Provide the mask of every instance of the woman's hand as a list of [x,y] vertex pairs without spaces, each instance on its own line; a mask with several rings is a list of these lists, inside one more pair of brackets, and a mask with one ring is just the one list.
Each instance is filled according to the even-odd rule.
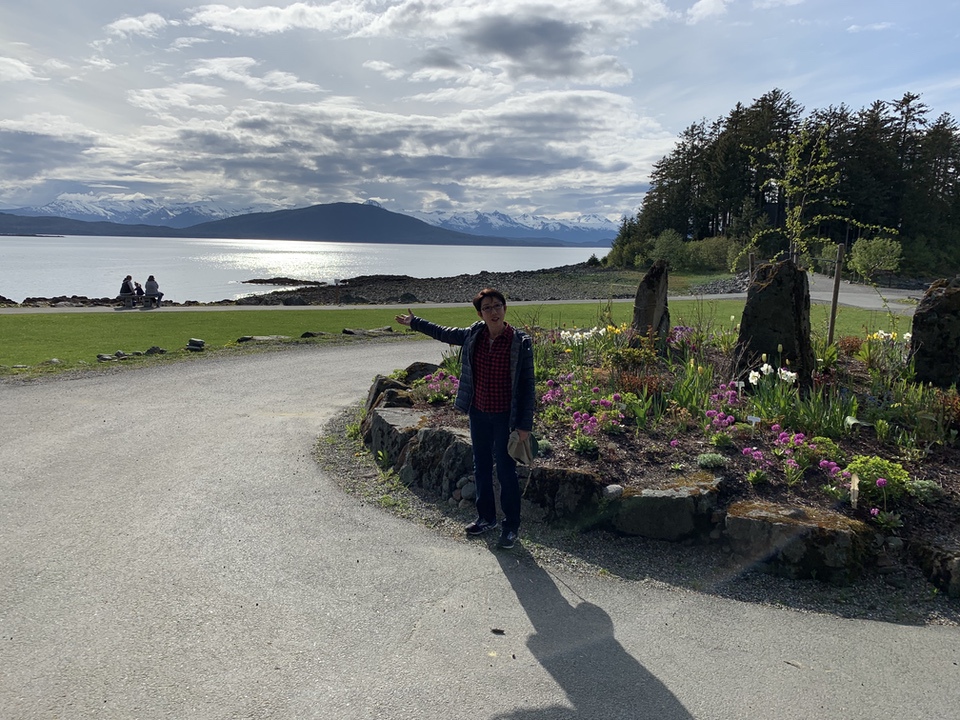
[[395,321],[400,324],[406,326],[410,326],[414,316],[411,310],[408,309],[408,315],[399,315],[399,314],[395,316]]

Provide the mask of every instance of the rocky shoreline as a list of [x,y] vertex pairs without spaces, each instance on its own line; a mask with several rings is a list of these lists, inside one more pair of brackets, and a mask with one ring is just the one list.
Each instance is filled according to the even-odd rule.
[[[416,278],[404,275],[380,275],[358,276],[333,285],[289,278],[254,279],[245,282],[257,285],[286,285],[287,289],[244,297],[236,300],[229,299],[213,302],[163,302],[163,306],[180,307],[202,306],[339,305],[372,305],[467,302],[483,287],[497,287],[511,301],[541,301],[629,299],[635,296],[641,273],[600,267],[583,263],[534,271],[486,272],[439,278]],[[15,307],[112,307],[118,305],[115,298],[92,298],[75,296],[29,297],[19,304],[0,295],[0,306]],[[731,279],[712,282],[692,289],[691,294],[708,295],[712,294],[745,292],[748,282],[746,272]]]

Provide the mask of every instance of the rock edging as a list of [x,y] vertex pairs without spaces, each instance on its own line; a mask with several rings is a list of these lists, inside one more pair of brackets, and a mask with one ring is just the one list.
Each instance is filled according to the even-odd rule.
[[[720,543],[740,564],[752,566],[762,572],[792,578],[810,578],[835,584],[849,584],[868,570],[879,572],[896,585],[897,571],[909,551],[929,579],[951,597],[960,597],[960,553],[933,545],[906,549],[898,537],[885,538],[864,523],[832,511],[755,502],[721,503],[724,478],[701,472],[682,479],[673,487],[632,491],[607,483],[590,471],[536,466],[520,469],[524,518],[578,530],[605,529],[622,534],[675,542]],[[378,375],[368,394],[361,431],[364,442],[382,466],[394,469],[404,484],[421,488],[429,499],[463,508],[473,506],[472,448],[467,430],[431,427],[426,413],[414,407],[408,384]],[[419,364],[416,370],[420,377],[437,367]]]

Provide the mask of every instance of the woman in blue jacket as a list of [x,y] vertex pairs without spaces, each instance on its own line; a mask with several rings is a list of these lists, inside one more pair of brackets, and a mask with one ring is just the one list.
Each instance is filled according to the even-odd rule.
[[462,346],[461,374],[455,407],[469,415],[476,487],[477,519],[465,528],[468,535],[481,535],[496,528],[498,524],[493,487],[493,469],[495,464],[500,485],[500,499],[504,517],[498,546],[509,549],[516,543],[520,522],[520,493],[515,461],[508,451],[510,433],[515,429],[524,443],[532,430],[535,401],[535,386],[532,341],[529,335],[505,322],[506,300],[498,290],[485,287],[472,301],[480,320],[467,328],[441,327],[415,315],[409,309],[407,315],[396,315],[396,322],[448,344]]

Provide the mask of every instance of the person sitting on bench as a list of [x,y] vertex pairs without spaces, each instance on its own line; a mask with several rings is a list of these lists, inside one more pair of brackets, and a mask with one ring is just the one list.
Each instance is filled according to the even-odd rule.
[[148,301],[152,308],[154,302],[156,303],[156,307],[160,307],[163,295],[163,293],[159,291],[159,287],[158,283],[155,279],[154,275],[150,275],[145,284],[145,294],[144,299]]
[[124,305],[128,307],[133,307],[136,299],[136,288],[131,275],[127,275],[122,282],[118,299],[124,301]]

